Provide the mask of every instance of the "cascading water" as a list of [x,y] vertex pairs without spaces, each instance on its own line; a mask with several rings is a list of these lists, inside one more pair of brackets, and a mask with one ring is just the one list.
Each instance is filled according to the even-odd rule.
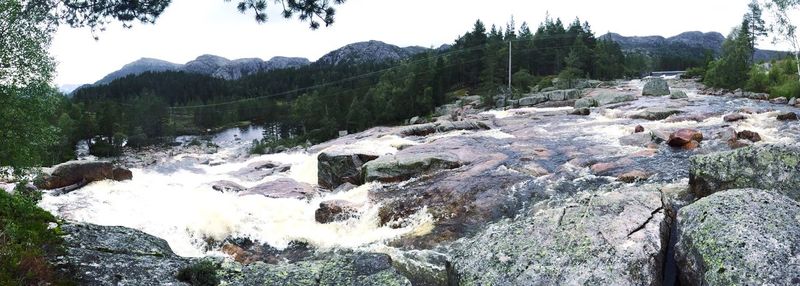
[[[57,197],[46,194],[40,204],[43,208],[68,220],[104,225],[119,225],[137,229],[165,239],[178,255],[195,257],[214,254],[216,250],[207,251],[207,239],[219,241],[229,238],[249,238],[280,249],[287,247],[291,241],[302,241],[320,249],[335,248],[355,248],[413,233],[422,233],[431,228],[432,220],[425,210],[414,215],[400,228],[380,227],[378,219],[379,205],[370,203],[368,197],[369,190],[381,186],[373,183],[363,185],[349,191],[323,195],[307,200],[269,198],[259,195],[243,195],[219,192],[212,189],[212,183],[227,180],[249,187],[281,178],[288,178],[315,185],[317,181],[317,155],[304,152],[282,153],[252,157],[246,160],[212,164],[207,162],[221,161],[231,157],[231,153],[240,152],[249,140],[222,140],[218,137],[213,141],[224,148],[214,154],[180,154],[163,159],[155,165],[132,169],[134,180],[121,182],[107,181],[95,182],[77,191]],[[323,200],[344,199],[360,206],[358,215],[348,220],[326,224],[316,223],[314,213]],[[248,181],[231,174],[249,165],[261,162],[268,162],[291,166],[289,172],[272,175],[253,181]],[[383,153],[395,153],[397,144],[414,144],[393,136],[386,136],[373,140],[358,143]],[[223,134],[230,139],[242,136],[232,136],[228,132]]]

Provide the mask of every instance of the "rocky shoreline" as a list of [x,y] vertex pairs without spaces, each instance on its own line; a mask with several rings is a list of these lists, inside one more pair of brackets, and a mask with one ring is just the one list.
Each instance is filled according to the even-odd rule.
[[[326,249],[301,241],[279,250],[263,243],[231,237],[208,245],[227,257],[184,258],[175,254],[166,241],[133,229],[70,222],[62,226],[68,254],[53,259],[64,271],[77,273],[81,285],[165,284],[182,285],[176,275],[180,270],[206,260],[215,266],[215,275],[226,285],[538,285],[550,284],[667,285],[679,279],[683,285],[775,284],[800,284],[800,203],[800,181],[800,128],[790,115],[798,110],[784,103],[699,94],[705,89],[694,81],[626,82],[614,87],[535,94],[500,104],[509,106],[487,112],[477,109],[474,97],[441,109],[435,122],[396,127],[377,127],[305,149],[317,159],[317,185],[284,177],[249,189],[228,181],[208,191],[305,200],[346,192],[358,186],[368,189],[368,204],[378,205],[377,224],[391,228],[404,228],[421,212],[432,217],[433,225],[382,242],[349,249]],[[322,201],[313,218],[320,224],[345,222],[354,217],[365,216],[365,206],[346,199]],[[261,164],[232,172],[238,177],[261,178],[292,171],[295,166]],[[386,148],[373,142],[396,140]],[[212,164],[211,160],[198,157],[196,164]],[[224,154],[231,160],[242,160],[242,155]],[[169,163],[177,169],[186,164]],[[149,164],[129,163],[135,167]]]

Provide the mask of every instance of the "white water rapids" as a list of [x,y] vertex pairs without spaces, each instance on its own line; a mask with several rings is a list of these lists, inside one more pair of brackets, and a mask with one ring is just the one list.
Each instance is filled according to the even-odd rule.
[[[228,238],[247,237],[280,249],[286,247],[292,241],[302,241],[318,248],[357,248],[409,234],[424,233],[432,228],[432,219],[425,209],[411,218],[407,227],[396,229],[379,226],[378,215],[379,205],[371,204],[368,199],[368,191],[381,185],[369,183],[349,191],[315,197],[309,201],[292,199],[275,199],[257,195],[241,196],[235,193],[222,193],[212,189],[211,183],[222,180],[232,181],[248,187],[285,177],[314,185],[317,181],[317,155],[303,152],[283,153],[251,157],[245,161],[217,164],[201,164],[202,160],[220,161],[222,156],[240,149],[250,141],[235,140],[242,143],[218,144],[224,147],[216,154],[181,154],[162,160],[161,164],[180,162],[177,168],[133,168],[133,180],[121,182],[107,181],[96,182],[72,193],[55,197],[46,194],[39,206],[67,220],[104,225],[117,225],[137,229],[166,240],[178,255],[194,257],[220,254],[207,248],[206,240],[210,238],[219,241]],[[321,201],[340,199],[363,205],[359,210],[360,215],[345,221],[323,224],[316,222],[314,214]],[[290,165],[291,169],[285,173],[268,176],[258,181],[245,181],[230,174],[256,162],[270,162]],[[410,144],[397,137],[387,136],[378,139],[365,141],[358,144],[385,153],[395,153],[397,144]],[[183,160],[192,156],[198,160]]]

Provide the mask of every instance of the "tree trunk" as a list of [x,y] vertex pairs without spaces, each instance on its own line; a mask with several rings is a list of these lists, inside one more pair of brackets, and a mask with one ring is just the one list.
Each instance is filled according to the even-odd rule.
[[800,49],[796,49],[795,54],[797,68],[799,79],[797,80],[800,80]]

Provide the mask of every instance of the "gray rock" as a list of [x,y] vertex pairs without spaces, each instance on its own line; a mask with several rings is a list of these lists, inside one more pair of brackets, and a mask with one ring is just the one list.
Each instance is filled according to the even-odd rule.
[[340,253],[336,253],[314,259],[289,264],[285,263],[275,265],[262,263],[255,263],[243,266],[237,263],[223,263],[221,271],[222,275],[221,280],[228,285],[241,285],[245,286],[268,285],[370,285],[378,286],[383,285],[411,285],[410,281],[392,267],[392,259],[386,254],[351,252],[343,251]]
[[362,167],[365,163],[376,159],[381,155],[372,150],[355,150],[344,147],[331,149],[321,152],[318,157],[318,186],[329,189],[335,189],[339,186],[345,183],[350,183],[355,185],[359,185],[363,184],[364,180],[362,176]]
[[545,95],[541,94],[537,94],[537,95],[530,96],[519,99],[519,105],[522,106],[531,106],[542,103],[546,102],[550,99]]
[[726,122],[733,122],[741,120],[746,119],[746,116],[743,114],[736,112],[737,113],[732,113],[724,116],[723,119]]
[[589,194],[585,193],[573,203],[563,203],[551,202],[538,204],[534,211],[512,220],[503,220],[478,233],[473,238],[464,238],[455,242],[451,254],[454,269],[458,272],[461,285],[660,285],[669,227],[659,192],[630,191]]
[[142,58],[140,59],[125,65],[121,69],[107,75],[95,83],[95,85],[100,85],[107,84],[117,79],[132,75],[136,75],[147,72],[177,71],[181,69],[182,65],[151,58]]
[[176,280],[175,276],[180,269],[190,265],[190,260],[175,255],[165,240],[132,229],[115,226],[101,226],[86,224],[76,224],[68,223],[61,226],[64,235],[64,243],[65,251],[64,255],[53,258],[54,264],[63,271],[73,276],[80,285],[162,285],[167,284],[186,285]]
[[716,193],[681,209],[677,217],[677,226],[678,238],[675,255],[680,272],[682,285],[792,285],[800,283],[800,266],[797,262],[800,257],[800,214],[800,204],[780,194],[756,189],[737,189]]
[[401,129],[397,134],[401,136],[425,136],[439,132],[446,132],[458,130],[487,130],[491,128],[481,121],[465,120],[466,121],[446,121],[408,126]]
[[591,110],[588,108],[575,108],[571,113],[572,115],[576,115],[587,116],[591,114]]
[[319,194],[319,191],[309,184],[298,182],[292,179],[286,178],[282,178],[274,181],[267,182],[248,189],[239,193],[240,196],[259,195],[270,198],[288,198],[302,200],[311,198]]
[[784,97],[777,97],[775,98],[770,100],[771,103],[778,104],[787,104],[788,102],[788,100]]
[[684,91],[676,90],[677,91],[672,91],[670,95],[670,99],[684,99],[688,98],[688,96]]
[[654,78],[648,80],[645,84],[642,91],[642,96],[657,96],[670,95],[670,91],[668,83],[664,80],[660,78]]
[[456,168],[462,165],[457,156],[447,153],[422,153],[400,152],[394,155],[385,155],[363,165],[364,177],[367,182],[377,181],[384,182],[394,182],[403,181],[431,171]]
[[319,59],[316,63],[320,64],[329,65],[352,64],[374,62],[376,63],[406,59],[418,53],[426,51],[427,49],[415,47],[410,49],[404,48],[378,41],[374,41],[361,42],[350,44],[330,52]]
[[619,103],[636,100],[636,97],[632,94],[615,93],[609,92],[603,92],[593,97],[598,107],[599,106],[603,106],[605,105]]
[[357,214],[358,209],[356,205],[348,201],[342,200],[333,200],[329,201],[325,201],[320,203],[319,208],[315,212],[315,218],[317,222],[322,223],[329,223],[337,221],[347,220]]
[[742,188],[759,188],[779,192],[793,199],[800,199],[800,172],[800,147],[793,145],[760,145],[741,148],[736,150],[695,156],[690,158],[690,179],[691,191],[700,198],[722,190]]
[[682,111],[676,109],[662,108],[656,107],[654,108],[648,108],[641,112],[633,115],[632,114],[631,118],[636,119],[642,119],[649,120],[653,121],[666,119],[670,116],[677,114],[682,113]]
[[237,193],[245,190],[246,188],[234,182],[225,180],[221,180],[223,181],[218,181],[212,184],[212,189],[216,191],[225,193],[228,192],[233,192]]
[[587,108],[594,107],[598,106],[598,105],[594,98],[586,97],[584,98],[578,99],[575,103],[574,107],[577,109],[578,108]]
[[792,97],[788,102],[788,104],[793,106],[796,105],[797,101],[798,100],[794,97]]
[[658,142],[654,140],[654,136],[649,132],[640,132],[624,136],[619,139],[620,144],[624,145],[640,147],[647,147],[651,144]]

